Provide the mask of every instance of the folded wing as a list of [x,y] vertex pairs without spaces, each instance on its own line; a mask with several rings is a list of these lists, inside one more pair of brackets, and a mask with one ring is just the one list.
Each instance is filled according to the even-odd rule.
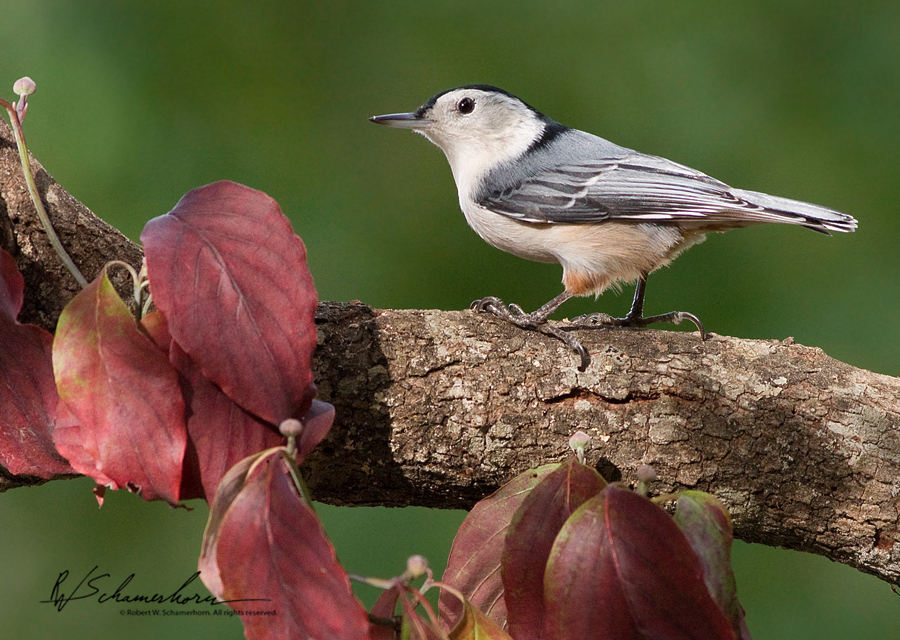
[[857,223],[851,216],[821,206],[751,191],[735,189],[702,173],[662,158],[633,152],[614,159],[566,163],[542,170],[515,186],[488,194],[479,201],[480,206],[523,222],[585,224],[611,220],[641,222],[669,223],[698,229],[721,230],[769,222],[801,225],[824,233],[854,231]]

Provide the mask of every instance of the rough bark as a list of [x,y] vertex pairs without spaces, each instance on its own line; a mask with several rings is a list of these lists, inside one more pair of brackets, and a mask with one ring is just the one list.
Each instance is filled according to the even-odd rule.
[[[815,552],[896,583],[900,581],[900,380],[857,369],[827,357],[821,350],[784,342],[751,341],[715,336],[701,342],[693,332],[585,330],[578,334],[594,359],[586,373],[577,372],[577,357],[557,340],[469,311],[377,311],[359,303],[322,303],[318,311],[319,343],[316,366],[320,396],[336,405],[338,420],[331,434],[308,462],[310,485],[318,499],[339,504],[417,505],[463,509],[528,467],[568,456],[567,439],[577,429],[593,436],[588,458],[609,479],[630,482],[638,465],[652,464],[661,478],[653,487],[659,493],[686,487],[708,490],[721,498],[733,514],[736,535],[745,540]],[[22,183],[10,132],[0,126],[0,244],[13,252],[26,277],[28,292],[22,319],[51,328],[76,286],[49,248]],[[140,249],[75,201],[35,163],[40,189],[61,237],[89,279],[111,258],[140,261]],[[5,487],[34,483],[34,479],[5,477]]]

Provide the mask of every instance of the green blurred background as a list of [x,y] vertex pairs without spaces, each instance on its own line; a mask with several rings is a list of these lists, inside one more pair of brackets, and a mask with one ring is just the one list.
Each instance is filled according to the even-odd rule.
[[[94,211],[135,239],[146,221],[169,210],[186,190],[227,178],[264,190],[277,199],[308,247],[310,263],[321,300],[361,300],[376,307],[458,309],[489,293],[533,309],[561,291],[559,267],[525,262],[486,246],[464,223],[444,155],[420,137],[371,125],[369,115],[413,109],[439,90],[475,82],[496,84],[520,96],[555,119],[636,149],[674,159],[740,187],[826,204],[857,216],[861,228],[854,235],[829,238],[797,228],[759,227],[713,237],[649,280],[647,312],[689,309],[716,333],[752,338],[795,338],[854,365],[892,375],[900,374],[898,278],[900,115],[900,3],[889,1],[764,0],[751,3],[631,1],[377,2],[92,1],[0,0],[0,94],[12,100],[12,82],[27,74],[38,83],[25,126],[31,149],[55,178]],[[74,581],[98,564],[111,590],[133,572],[131,593],[169,592],[194,572],[207,509],[174,510],[118,492],[98,511],[86,479],[0,494],[0,623],[7,638],[240,638],[242,626],[234,619],[128,617],[120,615],[121,605],[73,601],[61,613],[44,603],[60,571],[69,570]],[[900,600],[883,582],[818,557],[737,542],[734,559],[739,591],[754,638],[900,638]],[[440,571],[462,512],[322,508],[323,519],[348,570],[387,577],[400,572],[408,554],[423,553]],[[626,312],[631,296],[611,294],[566,304],[566,316],[596,310]]]

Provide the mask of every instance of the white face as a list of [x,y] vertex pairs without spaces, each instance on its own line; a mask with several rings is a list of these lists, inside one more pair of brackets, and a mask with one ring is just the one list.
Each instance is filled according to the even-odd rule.
[[520,155],[542,134],[544,125],[534,112],[520,101],[504,94],[473,89],[456,89],[443,94],[422,115],[423,123],[413,128],[442,149],[446,155],[461,193],[486,171],[497,163]]

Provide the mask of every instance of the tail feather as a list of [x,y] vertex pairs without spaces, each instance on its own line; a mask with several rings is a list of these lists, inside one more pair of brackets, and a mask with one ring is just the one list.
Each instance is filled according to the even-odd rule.
[[772,221],[800,225],[823,233],[834,232],[853,232],[857,227],[857,221],[851,216],[825,207],[791,199],[770,195],[758,192],[736,189],[730,191],[737,197],[751,204],[762,208],[772,215]]

